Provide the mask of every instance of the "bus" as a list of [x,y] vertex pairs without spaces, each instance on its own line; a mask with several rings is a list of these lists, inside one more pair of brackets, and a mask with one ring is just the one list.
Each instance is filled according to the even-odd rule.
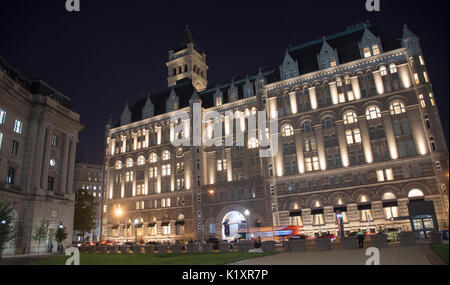
[[296,226],[288,225],[290,226],[272,227],[265,227],[251,228],[248,233],[244,230],[239,230],[235,237],[236,240],[244,240],[253,241],[258,240],[259,236],[261,239],[261,241],[267,241],[272,240],[276,242],[281,242],[284,240],[288,240],[292,238],[300,238],[303,236],[301,232],[301,226]]

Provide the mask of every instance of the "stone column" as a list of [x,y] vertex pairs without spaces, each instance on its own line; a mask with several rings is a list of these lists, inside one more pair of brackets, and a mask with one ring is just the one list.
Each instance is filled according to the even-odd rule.
[[357,99],[357,100],[361,98],[361,94],[360,87],[358,79],[358,76],[353,76],[355,77],[351,77],[351,81],[352,89],[355,99]]
[[49,164],[50,159],[51,141],[52,132],[51,128],[47,126],[45,129],[45,133],[44,148],[42,165],[41,180],[41,189],[46,190],[47,190],[48,186],[47,184],[48,182]]
[[332,100],[332,103],[335,105],[339,103],[338,97],[338,93],[337,86],[336,82],[333,82],[329,83],[330,88],[330,92]]
[[316,93],[316,88],[314,87],[312,87],[308,89],[309,91],[310,101],[311,105],[311,109],[314,110],[318,108],[318,105]]
[[317,149],[320,167],[321,170],[326,170],[326,158],[324,144],[323,131],[321,125],[314,127],[315,136],[316,136]]
[[384,92],[384,86],[383,81],[381,77],[380,71],[375,71],[374,73],[373,71],[374,80],[376,87],[378,95],[379,94],[383,94]]
[[303,139],[300,130],[296,130],[295,133],[296,150],[297,154],[298,168],[299,173],[301,173],[301,174],[305,172],[304,160],[303,145]]
[[349,166],[349,161],[347,145],[345,132],[343,122],[341,121],[338,123],[336,123],[336,127],[338,139],[340,154],[341,155],[342,165],[345,167]]
[[145,195],[148,195],[149,191],[149,166],[146,157],[146,161],[144,165],[144,190],[143,190]]
[[362,143],[363,148],[365,156],[366,163],[372,163],[373,161],[373,155],[372,151],[370,138],[368,130],[367,120],[365,115],[359,117],[359,122],[360,132]]
[[146,148],[149,147],[150,143],[149,145],[149,135],[150,131],[146,129],[144,129],[145,135],[145,146]]
[[69,137],[65,135],[63,139],[62,146],[62,159],[60,163],[61,166],[59,176],[60,174],[60,181],[59,186],[57,190],[58,193],[60,193],[64,194],[66,191],[67,171],[68,166],[69,146]]
[[291,92],[290,94],[289,92],[289,96],[291,109],[292,114],[296,114],[298,110],[297,107],[296,93],[295,92]]
[[232,161],[231,148],[227,148],[226,151],[227,169],[227,181],[230,182],[233,180],[232,165]]
[[66,189],[66,194],[70,196],[72,195],[73,186],[74,172],[75,161],[76,147],[76,141],[73,137],[70,141],[69,155],[68,168],[67,176]]
[[40,126],[38,122],[38,133],[35,156],[33,167],[32,182],[32,186],[35,190],[40,189],[40,181],[41,176],[42,158],[43,154],[45,139],[45,128],[42,124]]
[[392,125],[392,121],[389,112],[384,112],[384,114],[382,114],[383,120],[383,124],[385,131],[388,146],[391,158],[392,159],[397,159],[398,157],[398,151],[396,143],[396,140],[394,132]]

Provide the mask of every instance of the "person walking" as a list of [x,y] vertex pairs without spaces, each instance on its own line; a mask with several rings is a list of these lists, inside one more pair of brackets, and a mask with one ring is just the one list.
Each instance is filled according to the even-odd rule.
[[357,233],[357,236],[359,248],[363,248],[364,247],[363,242],[364,244],[364,234],[361,230],[360,228]]

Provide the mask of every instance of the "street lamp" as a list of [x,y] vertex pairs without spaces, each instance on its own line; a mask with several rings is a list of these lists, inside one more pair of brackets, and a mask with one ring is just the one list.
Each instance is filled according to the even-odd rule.
[[246,239],[249,240],[249,218],[250,212],[247,208],[244,212],[245,217],[246,215],[247,231],[247,235]]

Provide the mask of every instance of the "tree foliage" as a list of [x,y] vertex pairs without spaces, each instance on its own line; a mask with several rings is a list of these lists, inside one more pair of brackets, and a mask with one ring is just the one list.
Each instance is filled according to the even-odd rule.
[[2,256],[1,255],[4,243],[5,243],[15,238],[15,234],[13,222],[13,208],[10,202],[3,198],[0,198],[0,257]]
[[58,244],[60,244],[65,240],[66,240],[68,235],[66,231],[65,232],[65,227],[58,227],[55,233],[55,240],[56,240]]
[[38,242],[38,253],[39,255],[40,244],[41,246],[42,242],[46,240],[47,238],[49,226],[49,222],[47,220],[43,219],[41,222],[41,224],[35,229],[33,233],[32,238],[37,244]]
[[97,203],[94,197],[90,193],[86,191],[81,189],[76,192],[75,197],[75,203],[74,226],[74,230],[82,232],[82,237],[84,241],[85,232],[89,232],[94,229],[96,225]]

